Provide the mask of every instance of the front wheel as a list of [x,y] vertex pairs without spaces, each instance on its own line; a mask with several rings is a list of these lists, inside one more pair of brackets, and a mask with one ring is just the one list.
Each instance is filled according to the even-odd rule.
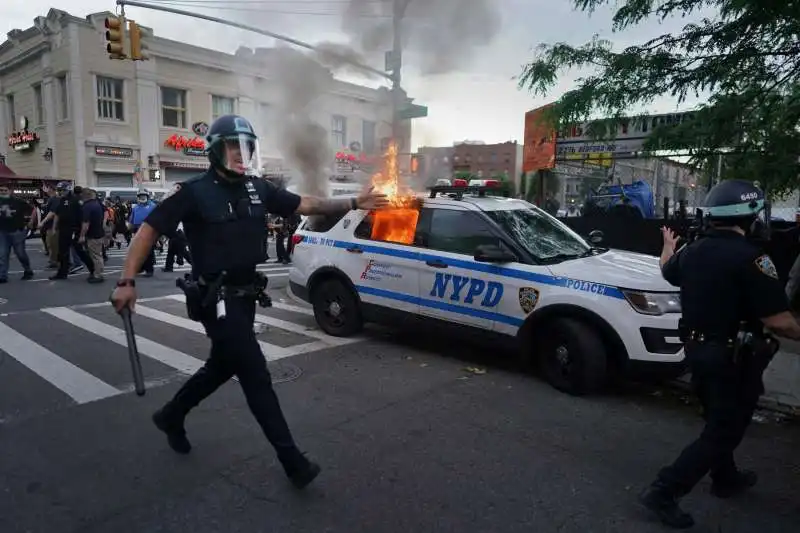
[[324,281],[312,290],[311,301],[316,321],[320,328],[327,334],[338,337],[346,337],[351,336],[361,331],[363,324],[358,299],[352,290],[339,280],[333,279]]
[[605,385],[608,376],[607,351],[602,338],[594,328],[584,322],[571,318],[559,318],[543,324],[541,331],[537,332],[535,347],[540,368],[545,378],[554,388],[572,395],[582,395],[598,391]]

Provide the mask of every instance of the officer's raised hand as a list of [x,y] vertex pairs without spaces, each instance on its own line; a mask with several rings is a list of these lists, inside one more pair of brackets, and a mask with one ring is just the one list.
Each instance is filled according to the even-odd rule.
[[356,201],[358,209],[370,210],[383,208],[389,205],[389,200],[387,195],[383,193],[375,191],[375,187],[371,187],[357,197]]
[[674,252],[676,246],[679,239],[679,235],[678,237],[673,230],[665,226],[661,228],[663,243],[663,248]]

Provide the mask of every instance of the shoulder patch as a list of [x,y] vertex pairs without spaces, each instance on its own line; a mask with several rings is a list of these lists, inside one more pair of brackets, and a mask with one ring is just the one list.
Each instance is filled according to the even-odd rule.
[[755,264],[762,273],[768,276],[777,280],[779,277],[775,266],[772,260],[767,254],[762,255],[755,260]]

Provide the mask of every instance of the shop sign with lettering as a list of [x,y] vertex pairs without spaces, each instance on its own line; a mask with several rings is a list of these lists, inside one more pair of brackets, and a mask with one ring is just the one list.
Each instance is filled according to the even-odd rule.
[[204,156],[206,153],[206,144],[204,139],[197,137],[191,139],[185,136],[173,135],[165,141],[165,145],[172,148],[177,151],[182,151],[185,155],[200,156]]
[[128,148],[120,148],[108,146],[95,146],[95,154],[101,156],[113,157],[126,158],[133,158],[133,150]]
[[8,138],[8,146],[13,150],[19,152],[32,150],[35,144],[39,142],[40,138],[39,134],[34,131],[28,131],[28,119],[24,115],[20,120],[20,130],[11,133]]

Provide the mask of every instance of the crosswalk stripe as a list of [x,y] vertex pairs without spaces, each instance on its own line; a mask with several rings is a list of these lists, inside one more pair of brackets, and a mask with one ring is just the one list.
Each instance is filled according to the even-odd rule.
[[273,302],[273,306],[275,308],[309,316],[314,316],[314,312],[313,309],[280,302]]
[[[283,347],[267,343],[262,341],[258,341],[265,358],[269,361],[275,361],[281,359],[332,347],[334,345],[325,340],[317,340],[317,341],[295,345],[288,347]],[[152,317],[170,323],[175,326],[193,330],[198,326],[204,333],[204,329],[197,323],[190,320],[157,310],[146,307],[146,313],[150,313]],[[166,297],[181,302],[185,302],[185,295],[178,294]],[[141,312],[140,305],[135,308]],[[305,335],[309,337],[316,338],[312,335]]]
[[257,313],[254,319],[258,322],[294,333],[324,341],[333,346],[341,346],[351,344],[358,342],[363,339],[356,337],[344,338],[331,336],[319,331],[312,329],[287,321]]
[[[121,346],[127,347],[127,341],[125,331],[90,317],[86,316],[64,307],[42,309],[43,312],[60,319],[72,325],[99,336]],[[192,374],[203,366],[203,362],[196,358],[179,351],[160,344],[143,337],[136,335],[137,345],[140,353],[186,374]]]
[[76,402],[82,404],[118,395],[123,392],[102,381],[17,332],[5,324],[0,323],[0,349],[8,354],[21,364],[41,377],[66,394]]

